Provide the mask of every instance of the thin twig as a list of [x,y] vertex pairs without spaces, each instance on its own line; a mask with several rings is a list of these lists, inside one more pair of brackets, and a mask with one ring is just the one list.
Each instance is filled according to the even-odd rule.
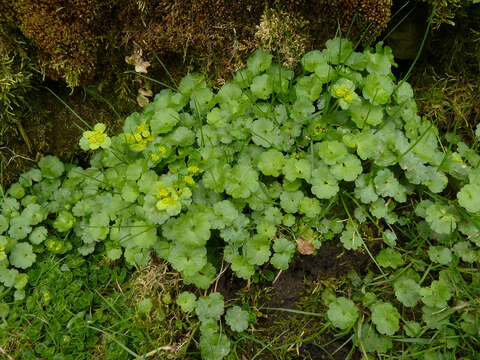
[[284,270],[279,270],[276,276],[272,282],[272,284],[275,284],[277,280],[278,280],[280,276],[283,271]]

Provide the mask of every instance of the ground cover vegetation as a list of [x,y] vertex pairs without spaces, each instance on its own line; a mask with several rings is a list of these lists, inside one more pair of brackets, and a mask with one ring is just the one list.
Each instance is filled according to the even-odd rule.
[[[47,156],[2,193],[0,222],[3,335],[16,356],[30,357],[87,358],[95,350],[103,356],[145,358],[157,356],[186,357],[210,359],[235,358],[294,358],[286,349],[303,341],[275,347],[256,338],[256,317],[267,311],[291,311],[304,318],[319,317],[321,324],[308,340],[318,349],[333,357],[321,341],[328,334],[340,343],[335,351],[348,347],[344,358],[475,358],[480,330],[479,307],[480,280],[477,268],[479,259],[480,159],[478,152],[479,128],[473,128],[468,141],[458,136],[456,129],[441,137],[434,121],[418,115],[413,89],[405,79],[396,79],[391,70],[395,63],[391,49],[381,43],[361,51],[346,38],[329,39],[324,50],[307,52],[300,60],[300,74],[274,61],[270,53],[258,49],[230,81],[214,92],[199,73],[190,73],[178,83],[161,90],[142,112],[126,117],[121,134],[113,134],[100,122],[83,133],[78,145],[93,154],[88,164],[65,163],[54,156]],[[350,254],[362,253],[372,261],[365,271],[349,271],[345,287],[334,281],[323,283],[320,292],[301,309],[261,309],[246,301],[225,298],[216,288],[227,267],[233,276],[251,283],[269,281],[287,271],[294,258],[315,255],[327,243],[337,244]],[[181,286],[161,289],[160,282],[137,274],[140,282],[153,283],[154,293],[137,293],[124,266],[142,269],[160,261],[165,270],[153,272]],[[242,342],[256,340],[262,345],[253,353],[242,353]],[[15,348],[12,330],[17,328],[21,345]],[[127,331],[125,317],[135,322],[134,332]],[[68,333],[57,331],[65,325]]]

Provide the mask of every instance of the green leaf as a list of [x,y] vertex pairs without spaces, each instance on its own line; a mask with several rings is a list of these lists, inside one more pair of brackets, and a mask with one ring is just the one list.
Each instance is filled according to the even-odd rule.
[[58,214],[58,215],[54,222],[53,221],[53,226],[57,231],[62,232],[66,232],[72,228],[75,222],[75,219],[71,213],[67,211],[63,211]]
[[336,164],[331,167],[331,171],[332,175],[334,175],[337,180],[353,181],[362,173],[363,169],[360,160],[354,155],[348,154],[345,158]]
[[226,176],[228,176],[225,184],[225,191],[234,198],[247,198],[257,191],[259,187],[258,178],[258,173],[250,166],[246,164],[238,164],[232,168],[231,172]]
[[17,216],[19,217],[14,217],[10,222],[10,227],[8,231],[9,236],[16,240],[20,240],[26,238],[31,231],[32,231],[32,227],[30,226],[30,222],[28,218],[24,216]]
[[[382,107],[370,103],[362,102],[358,102],[352,104],[349,109],[350,114],[352,120],[358,128],[362,129],[370,127],[367,125],[375,126],[379,125],[383,122],[384,116],[384,112]],[[371,154],[375,154],[375,149],[378,153],[378,146],[375,146],[376,144],[377,141],[374,140],[370,146],[375,148],[368,153]]]
[[0,216],[0,235],[4,233],[4,232],[8,230],[9,225],[9,221],[8,220],[5,216],[1,215]]
[[272,62],[272,55],[266,51],[258,49],[249,57],[247,61],[248,69],[255,75],[267,70],[270,66]]
[[350,250],[355,250],[359,248],[363,244],[363,240],[359,233],[358,232],[358,225],[357,225],[351,220],[350,219],[347,223],[345,230],[342,233],[340,239],[345,249]]
[[122,255],[122,249],[120,248],[110,248],[106,250],[106,255],[110,260],[114,261],[120,259],[120,258]]
[[329,165],[333,165],[340,162],[346,157],[348,152],[346,147],[344,143],[337,141],[322,141],[318,146],[318,154],[325,163]]
[[403,327],[404,331],[405,329],[405,334],[410,337],[417,337],[420,335],[421,329],[421,325],[419,322],[411,321],[406,321]]
[[163,233],[167,239],[181,243],[188,247],[196,248],[204,246],[211,237],[209,216],[206,213],[198,211],[190,211],[187,213],[182,215],[175,219],[171,220],[170,225],[172,230],[171,234]]
[[257,234],[247,241],[247,242],[244,246],[244,255],[247,261],[252,265],[262,265],[267,262],[271,255],[270,248],[270,241],[268,237]]
[[302,191],[296,190],[298,191],[285,191],[281,193],[280,198],[280,204],[283,210],[287,213],[296,213],[298,210],[301,203],[304,198],[304,195]]
[[7,192],[7,195],[11,196],[16,199],[20,199],[25,196],[25,190],[23,186],[21,184],[17,183],[13,183],[10,187]]
[[18,270],[14,269],[12,269],[0,268],[0,281],[5,287],[9,288],[14,286],[15,282],[16,279],[19,274]]
[[402,265],[403,265],[403,260],[401,254],[397,251],[391,248],[385,248],[387,249],[382,249],[376,257],[378,264],[384,267],[391,267],[394,269]]
[[428,223],[432,229],[436,232],[440,234],[449,234],[453,232],[456,228],[456,218],[454,214],[450,213],[450,209],[440,203],[436,203],[431,205],[426,208],[425,218]]
[[205,247],[192,248],[184,246],[182,243],[177,243],[171,248],[168,256],[168,260],[176,270],[182,272],[188,276],[193,275],[198,272],[207,264],[206,249]]
[[201,321],[204,321],[208,319],[212,319],[219,320],[221,316],[224,312],[224,299],[222,295],[218,292],[214,292],[207,296],[201,296],[197,301],[195,309],[195,312]]
[[309,52],[308,52],[303,56],[301,60],[301,64],[305,71],[310,72],[315,72],[316,69],[319,65],[326,64],[327,60],[327,58],[324,53],[318,50],[314,50]]
[[306,76],[297,79],[297,84],[296,82],[295,89],[297,98],[303,97],[307,98],[311,101],[316,101],[320,96],[322,92],[323,87],[322,81],[318,77],[314,75]]
[[347,39],[338,37],[334,37],[336,38],[331,39],[326,42],[326,48],[323,53],[324,53],[330,63],[334,64],[338,64],[344,62],[353,51],[353,44]]
[[420,298],[420,286],[417,282],[412,279],[404,277],[399,278],[401,279],[396,280],[393,284],[395,292],[395,295],[402,304],[407,307],[414,307],[417,303]]
[[60,177],[64,173],[65,169],[64,164],[56,156],[48,155],[41,159],[38,163],[40,169],[43,177],[50,179],[54,179]]
[[413,89],[410,84],[406,82],[402,82],[401,85],[396,88],[394,95],[395,101],[399,104],[404,103],[412,99],[413,99],[414,95]]
[[471,243],[467,241],[463,241],[456,243],[453,247],[453,249],[456,255],[460,257],[463,261],[468,263],[472,263],[478,260],[479,259],[479,255],[477,251],[476,250],[472,248]]
[[215,267],[211,263],[207,263],[206,265],[197,272],[192,274],[182,273],[183,279],[186,285],[193,284],[198,288],[206,290],[210,287],[215,280],[217,273]]
[[224,200],[214,204],[213,209],[216,217],[213,221],[211,220],[212,224],[212,228],[221,229],[225,228],[226,226],[231,224],[237,219],[239,215],[238,211],[232,202],[228,200]]
[[30,242],[35,245],[41,244],[47,237],[48,233],[48,231],[44,226],[41,226],[34,228],[32,232],[30,233],[29,238]]
[[179,121],[180,117],[178,112],[172,109],[167,108],[160,111],[154,113],[150,119],[150,126],[152,135],[164,134],[170,132],[175,126]]
[[33,203],[27,205],[22,212],[22,217],[29,219],[29,223],[32,225],[36,225],[43,221],[47,218],[48,214],[48,211],[44,208],[43,208],[38,204]]
[[400,315],[395,307],[391,303],[385,302],[381,302],[376,304],[372,308],[372,321],[375,325],[379,333],[390,336],[394,335],[400,328],[399,323]]
[[439,246],[430,246],[428,250],[428,255],[431,261],[437,263],[444,265],[445,265],[449,264],[452,260],[452,254],[451,250],[445,247]]
[[355,323],[359,316],[359,311],[358,309],[353,301],[344,297],[337,298],[329,304],[329,308],[327,312],[328,319],[330,320],[335,327],[345,330],[351,328]]
[[196,298],[195,294],[192,293],[187,291],[184,291],[178,295],[176,302],[182,309],[183,312],[189,313],[193,311],[195,309],[196,305]]
[[374,179],[375,188],[378,194],[384,197],[393,197],[396,201],[401,202],[406,202],[406,189],[399,182],[395,177],[393,172],[387,168],[382,170],[378,171]]
[[368,100],[373,104],[377,105],[378,104],[382,105],[387,103],[389,101],[394,89],[393,81],[387,76],[373,73],[367,76],[364,80],[364,87],[362,91],[364,97]]
[[183,77],[179,84],[178,89],[179,93],[183,94],[185,96],[189,96],[193,93],[192,92],[198,89],[205,88],[206,84],[203,75],[198,73],[190,73]]
[[460,190],[457,195],[459,204],[463,207],[469,212],[474,213],[480,212],[480,196],[479,198],[480,190],[480,184],[468,184],[464,186]]
[[279,176],[282,170],[285,160],[283,154],[279,151],[275,149],[270,149],[263,152],[259,155],[257,166],[262,173],[266,175],[277,177]]
[[247,311],[243,310],[238,306],[234,306],[228,309],[226,313],[225,318],[226,324],[230,326],[232,330],[237,332],[241,332],[245,331],[248,327],[249,314]]
[[382,48],[382,44],[380,42],[376,48],[376,52],[372,52],[371,49],[365,49],[363,53],[366,58],[367,64],[366,70],[371,73],[376,73],[380,74],[387,75],[391,73],[391,67],[394,63],[394,59],[391,48],[387,46]]
[[137,304],[138,312],[141,314],[148,314],[151,310],[153,306],[153,304],[151,298],[146,298],[142,300]]
[[443,281],[434,280],[429,287],[425,287],[420,289],[420,294],[422,298],[423,303],[429,307],[441,308],[447,306],[447,302],[453,295],[453,291],[450,284]]
[[383,354],[393,347],[392,340],[388,337],[378,334],[374,327],[370,323],[365,324],[364,322],[359,330],[355,332],[355,336],[358,337],[354,340],[357,344],[359,341],[358,336],[361,336],[360,339],[362,347],[366,351],[370,353],[375,352],[379,354]]
[[18,268],[26,269],[33,265],[36,259],[36,255],[34,254],[32,246],[30,244],[23,242],[17,243],[10,253],[9,258],[10,264]]
[[298,159],[288,158],[284,163],[282,171],[288,181],[291,182],[295,181],[297,179],[304,179],[308,181],[310,179],[312,171],[312,166],[311,161],[306,159],[302,159],[296,160]]
[[321,166],[316,168],[312,171],[312,175],[310,181],[312,187],[311,189],[312,193],[320,199],[327,199],[331,198],[337,194],[339,190],[338,182],[326,166]]
[[270,75],[268,74],[263,74],[258,76],[254,77],[252,83],[250,87],[253,94],[257,97],[263,100],[265,100],[269,98],[273,91],[273,81]]
[[274,254],[270,260],[271,264],[278,269],[285,270],[287,269],[290,261],[295,252],[296,248],[295,244],[291,241],[285,238],[280,238],[274,241],[273,248]]
[[299,208],[299,212],[306,215],[307,217],[312,218],[316,217],[317,216],[321,213],[321,204],[319,200],[315,198],[305,197],[304,196],[302,200],[300,203]]
[[231,266],[236,275],[241,278],[247,280],[251,278],[255,272],[255,269],[253,265],[249,263],[249,261],[244,257],[240,255],[236,255],[232,260],[232,262]]
[[212,333],[202,334],[200,338],[200,347],[201,351],[202,359],[207,360],[221,360],[230,353],[230,340],[223,334],[216,332]]

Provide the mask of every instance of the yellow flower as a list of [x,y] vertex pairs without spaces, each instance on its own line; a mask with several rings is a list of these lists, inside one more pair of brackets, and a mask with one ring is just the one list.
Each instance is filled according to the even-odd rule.
[[136,134],[140,134],[141,136],[146,138],[150,136],[150,132],[147,124],[145,123],[147,122],[142,122],[141,124],[136,127],[135,132]]
[[151,156],[151,160],[155,162],[159,161],[160,160],[160,156],[158,154],[152,153]]
[[187,184],[192,185],[196,184],[195,183],[195,180],[190,176],[184,176],[184,180]]
[[164,198],[159,200],[156,204],[156,208],[159,210],[164,210],[173,205],[174,203],[173,197],[166,197]]
[[353,95],[354,94],[350,92],[350,93],[345,95],[344,98],[345,101],[349,103],[352,103],[354,98]]
[[178,195],[175,193],[170,194],[172,195],[163,198],[159,200],[156,204],[157,209],[160,210],[164,210],[171,207],[175,206],[176,203],[178,199]]
[[131,134],[126,133],[122,135],[124,135],[124,142],[128,144],[131,144],[135,142],[135,139],[133,135]]
[[166,147],[162,145],[160,146],[158,146],[157,149],[160,153],[165,154],[167,151]]
[[79,143],[80,147],[84,150],[95,150],[101,147],[104,148],[109,148],[111,144],[111,139],[104,132],[106,128],[105,124],[101,123],[97,123],[94,127],[94,131],[85,131],[82,136]]
[[199,170],[199,168],[197,166],[193,165],[191,167],[190,165],[187,169],[188,172],[194,174],[196,174]]
[[154,195],[158,198],[163,198],[168,196],[170,192],[169,190],[165,188],[163,184],[158,184],[154,192]]
[[342,85],[335,89],[335,96],[339,98],[344,97],[351,93],[351,91],[349,87],[345,85]]

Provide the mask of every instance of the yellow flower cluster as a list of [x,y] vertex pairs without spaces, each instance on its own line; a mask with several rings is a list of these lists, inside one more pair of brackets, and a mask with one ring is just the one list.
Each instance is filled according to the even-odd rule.
[[179,198],[180,198],[178,192],[172,187],[165,188],[162,184],[155,190],[155,195],[158,200],[156,204],[156,208],[161,211],[173,207],[178,206]]
[[124,139],[125,143],[129,145],[130,149],[137,152],[141,151],[145,149],[149,142],[153,141],[154,137],[151,135],[148,124],[144,121],[138,125],[133,133],[124,133]]
[[180,210],[182,205],[182,200],[190,198],[192,193],[188,185],[193,185],[197,182],[190,176],[187,175],[183,177],[184,184],[179,187],[175,186],[165,186],[162,182],[158,183],[154,189],[153,194],[157,199],[156,208],[161,211],[166,210],[172,210],[176,209]]
[[63,246],[63,244],[59,241],[53,240],[53,239],[49,241],[48,240],[47,245],[46,243],[48,249],[53,252],[59,252],[62,250]]
[[156,147],[157,152],[156,153],[152,153],[150,157],[152,161],[157,162],[163,159],[167,153],[167,149],[165,146],[161,145],[160,145]]
[[85,131],[82,136],[79,143],[80,147],[84,150],[95,150],[101,147],[105,149],[110,147],[111,143],[111,140],[105,132],[106,128],[105,124],[101,123],[97,123],[94,127],[94,131]]
[[188,172],[192,174],[194,174],[198,173],[199,169],[197,166],[193,165],[191,167],[190,165],[187,169]]
[[342,98],[348,103],[352,103],[354,99],[353,90],[346,85],[341,85],[335,89],[335,94],[337,98]]
[[190,185],[194,185],[195,184],[195,180],[190,176],[184,176],[184,180],[186,184]]

